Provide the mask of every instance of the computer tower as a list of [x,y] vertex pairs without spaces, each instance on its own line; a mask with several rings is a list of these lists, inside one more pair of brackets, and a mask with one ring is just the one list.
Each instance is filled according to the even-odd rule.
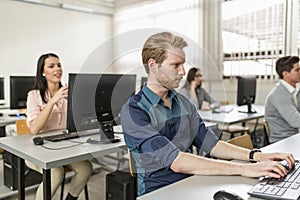
[[[8,187],[12,190],[17,190],[18,188],[18,165],[17,158],[15,155],[10,153],[4,150],[3,155],[3,160],[4,180],[4,185]],[[42,175],[39,173],[25,166],[25,185],[26,187],[40,183],[42,180]]]
[[5,127],[6,126],[1,126],[0,129],[0,137],[5,137],[6,136]]
[[106,175],[106,200],[134,200],[136,199],[137,189],[136,191],[135,177],[132,177],[129,172],[120,171],[116,171],[110,173]]

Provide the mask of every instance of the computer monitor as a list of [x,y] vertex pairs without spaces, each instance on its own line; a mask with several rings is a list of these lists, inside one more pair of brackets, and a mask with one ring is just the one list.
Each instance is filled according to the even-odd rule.
[[141,80],[141,85],[142,85],[147,81],[147,77],[142,77]]
[[35,80],[35,76],[10,76],[10,109],[24,109],[26,108],[27,94],[29,91],[33,89],[34,84]]
[[6,104],[5,103],[5,94],[4,81],[4,77],[0,77],[0,105]]
[[69,75],[68,88],[68,98],[67,121],[67,128],[68,132],[84,132],[94,130],[99,131],[100,135],[100,140],[110,139],[114,138],[113,125],[120,125],[120,112],[123,105],[131,96],[135,94],[136,80],[136,75],[120,74],[95,74],[71,73]]
[[244,110],[238,110],[241,112],[253,113],[257,112],[253,109],[252,108],[251,103],[252,105],[255,101],[256,91],[256,77],[254,76],[239,76],[238,79],[237,99],[237,105],[241,106],[242,105],[247,105],[247,110],[243,111]]

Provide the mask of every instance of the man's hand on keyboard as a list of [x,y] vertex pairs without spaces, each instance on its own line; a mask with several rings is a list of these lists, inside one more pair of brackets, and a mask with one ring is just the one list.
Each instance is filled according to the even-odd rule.
[[295,163],[295,160],[292,154],[280,153],[262,153],[258,152],[254,154],[254,160],[259,161],[281,161],[285,160],[287,163],[289,167],[289,169],[292,169]]
[[287,175],[288,174],[288,170],[279,162],[275,161],[265,161],[261,162],[248,164],[246,164],[243,170],[242,176],[249,177],[253,178],[266,176],[276,178],[281,178]]

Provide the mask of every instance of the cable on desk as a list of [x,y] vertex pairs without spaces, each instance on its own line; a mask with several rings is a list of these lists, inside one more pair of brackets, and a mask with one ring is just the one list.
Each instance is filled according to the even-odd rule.
[[84,144],[88,142],[84,141],[86,142],[81,142],[70,140],[68,140],[68,141],[79,144]]
[[73,147],[78,146],[85,143],[86,142],[80,142],[82,143],[78,142],[72,141],[78,144],[67,146],[57,148],[53,148],[42,145],[41,146],[46,149],[51,150],[58,150],[65,149]]

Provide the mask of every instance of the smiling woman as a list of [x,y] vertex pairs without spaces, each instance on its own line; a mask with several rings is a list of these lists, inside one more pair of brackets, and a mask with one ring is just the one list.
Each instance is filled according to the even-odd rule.
[[[62,71],[62,67],[59,58],[55,53],[42,54],[38,60],[35,84],[33,89],[28,93],[27,104],[27,123],[32,134],[39,134],[51,130],[59,130],[66,129],[66,122],[68,87],[62,85],[61,81]],[[69,200],[77,199],[80,193],[87,183],[92,171],[91,163],[87,160],[66,165],[65,166],[75,172],[75,174],[71,181],[71,186],[67,198]],[[64,176],[64,166],[60,167],[51,168],[51,196],[53,196],[61,183],[62,183]],[[38,166],[30,162],[26,161],[27,165],[38,172],[42,173],[42,169]],[[36,199],[42,199],[43,190],[43,186],[41,183],[37,191]]]

